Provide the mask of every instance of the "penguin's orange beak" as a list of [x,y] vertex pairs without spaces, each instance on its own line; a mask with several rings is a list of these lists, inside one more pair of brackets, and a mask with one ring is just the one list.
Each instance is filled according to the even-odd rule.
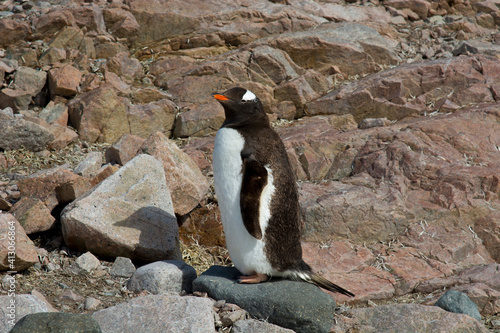
[[221,94],[215,93],[211,95],[213,96],[213,97],[219,101],[225,101],[230,100],[225,96]]

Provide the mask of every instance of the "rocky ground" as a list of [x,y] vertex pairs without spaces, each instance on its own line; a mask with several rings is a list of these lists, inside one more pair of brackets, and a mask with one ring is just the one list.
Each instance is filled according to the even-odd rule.
[[[496,0],[244,1],[173,1],[151,0],[76,1],[38,1],[0,1],[0,229],[8,236],[9,226],[16,226],[16,258],[8,258],[8,237],[0,240],[3,304],[8,304],[11,275],[15,277],[19,303],[38,312],[91,313],[104,331],[110,331],[121,322],[106,322],[106,317],[130,318],[130,308],[173,307],[173,314],[151,331],[176,321],[178,331],[212,330],[242,332],[284,331],[271,323],[307,332],[307,319],[297,327],[256,310],[252,303],[238,302],[199,281],[194,283],[200,290],[191,290],[184,276],[162,297],[156,288],[142,287],[134,291],[128,279],[147,264],[167,259],[187,262],[199,275],[214,265],[230,266],[212,184],[211,158],[214,134],[224,120],[222,110],[210,93],[239,85],[256,92],[285,144],[298,179],[304,230],[304,258],[321,274],[357,294],[354,299],[336,295],[335,316],[321,319],[334,331],[383,331],[412,329],[411,316],[422,330],[500,331],[500,214],[499,188],[500,160],[500,32],[500,2]],[[452,315],[432,306],[449,289],[460,291],[476,304],[481,316],[481,324],[467,315]],[[141,321],[136,318],[126,323],[132,332]],[[383,318],[399,318],[394,329]],[[249,316],[261,319],[271,318],[268,323],[248,320]],[[185,311],[196,313],[186,323]]]

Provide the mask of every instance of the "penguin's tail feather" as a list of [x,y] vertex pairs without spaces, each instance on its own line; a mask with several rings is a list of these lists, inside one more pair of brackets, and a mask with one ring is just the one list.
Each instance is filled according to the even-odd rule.
[[349,291],[337,285],[321,276],[316,274],[312,274],[309,281],[308,282],[312,283],[326,290],[333,292],[342,294],[347,296],[354,297],[355,295]]
[[311,283],[326,290],[336,293],[342,294],[350,297],[354,297],[355,295],[349,291],[339,286],[319,275],[315,273],[309,265],[302,260],[301,260],[291,269],[286,272],[283,276],[296,280],[302,281],[306,282]]

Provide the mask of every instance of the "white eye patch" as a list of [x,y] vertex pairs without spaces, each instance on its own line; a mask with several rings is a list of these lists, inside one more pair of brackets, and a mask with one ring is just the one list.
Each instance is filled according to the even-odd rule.
[[254,94],[250,91],[248,89],[244,95],[243,94],[242,101],[246,101],[255,100],[256,98],[255,94]]

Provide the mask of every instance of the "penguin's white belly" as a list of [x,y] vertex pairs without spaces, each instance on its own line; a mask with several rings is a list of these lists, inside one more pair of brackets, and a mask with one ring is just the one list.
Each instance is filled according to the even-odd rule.
[[263,241],[270,214],[269,205],[274,189],[272,175],[268,168],[268,183],[262,193],[260,200],[260,225],[263,236],[260,240],[250,235],[243,222],[240,206],[240,194],[242,182],[242,162],[241,153],[244,147],[244,139],[238,131],[230,128],[220,128],[216,135],[213,156],[213,168],[215,189],[217,196],[228,250],[232,261],[236,268],[244,274],[253,274],[257,273],[272,274],[273,270],[265,254]]

